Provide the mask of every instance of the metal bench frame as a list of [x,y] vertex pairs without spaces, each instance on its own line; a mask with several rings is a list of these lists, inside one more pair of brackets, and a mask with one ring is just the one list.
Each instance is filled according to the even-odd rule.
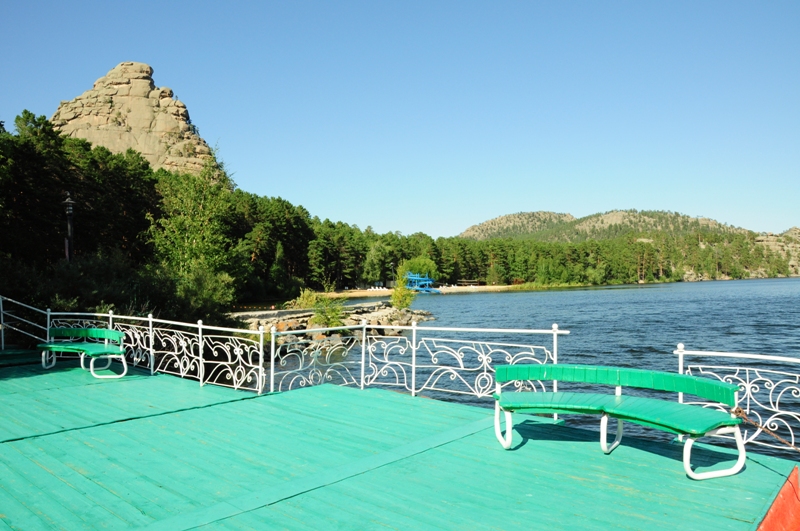
[[[95,378],[104,379],[110,379],[121,378],[127,374],[127,365],[122,341],[124,333],[116,330],[97,328],[50,328],[48,335],[49,341],[36,346],[42,351],[42,367],[48,369],[56,366],[56,352],[71,352],[79,355],[81,368],[89,371]],[[122,362],[123,370],[122,374],[105,375],[99,374],[95,371],[109,369],[114,358]],[[94,363],[99,359],[106,359],[106,364],[97,368]],[[103,342],[80,341],[76,339],[90,339],[103,340]],[[89,367],[84,364],[86,355],[90,358]],[[63,341],[52,341],[56,338],[61,338]]]
[[[503,448],[508,449],[512,443],[512,413],[519,410],[540,413],[601,414],[600,431],[600,445],[603,452],[608,455],[620,444],[623,434],[623,418],[617,418],[617,428],[614,441],[608,445],[608,419],[615,416],[604,409],[612,409],[601,404],[611,396],[592,393],[578,393],[587,398],[598,398],[598,405],[558,403],[558,407],[551,407],[535,402],[515,404],[505,410],[501,405],[502,383],[512,381],[536,381],[547,380],[609,385],[615,385],[615,397],[622,397],[622,387],[630,387],[692,394],[735,408],[738,402],[738,386],[728,383],[706,378],[655,371],[599,366],[577,365],[532,365],[496,366],[495,416],[494,423],[496,436]],[[615,413],[623,415],[625,420],[678,434],[680,439],[686,436],[683,451],[683,463],[685,472],[691,479],[700,480],[729,476],[738,473],[745,465],[746,453],[740,426],[741,420],[731,413],[729,421],[721,415],[716,428],[699,433],[690,431],[680,426],[666,422],[657,424],[637,417],[635,411],[622,411],[620,407],[615,407]],[[691,464],[691,452],[693,444],[699,437],[733,434],[738,451],[738,458],[735,464],[727,469],[698,473],[693,470]],[[686,414],[691,415],[693,409],[703,409],[696,405],[680,404],[681,411],[685,408]],[[544,393],[551,397],[568,397],[568,393]],[[501,427],[500,412],[504,415],[505,431]]]

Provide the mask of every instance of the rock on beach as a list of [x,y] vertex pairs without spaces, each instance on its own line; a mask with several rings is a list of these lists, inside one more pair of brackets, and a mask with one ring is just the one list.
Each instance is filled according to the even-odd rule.
[[[409,309],[397,310],[384,301],[344,306],[343,326],[360,326],[363,320],[367,322],[367,335],[399,335],[402,330],[398,328],[374,328],[378,326],[395,327],[411,326],[412,322],[421,322],[434,320],[432,314],[426,311]],[[262,325],[267,332],[274,326],[278,332],[313,330],[321,327],[308,323],[314,314],[313,310],[273,310],[269,311],[235,313],[231,315],[246,322],[250,329],[255,330]],[[278,336],[276,342],[281,343],[286,342],[290,336]],[[353,335],[359,336],[362,330],[357,330]],[[305,334],[313,336],[321,334]],[[325,336],[315,338],[320,339]]]

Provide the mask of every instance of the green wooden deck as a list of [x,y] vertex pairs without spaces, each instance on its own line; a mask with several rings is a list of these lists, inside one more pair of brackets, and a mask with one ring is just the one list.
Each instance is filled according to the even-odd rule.
[[[173,531],[188,529],[633,529],[755,529],[795,463],[750,453],[745,471],[736,476],[700,482],[689,480],[682,470],[680,446],[628,438],[608,457],[599,450],[596,432],[565,427],[517,414],[516,447],[504,452],[494,437],[490,410],[420,398],[378,389],[360,390],[324,385],[267,397],[136,371],[119,380],[96,380],[69,361],[61,361],[49,372],[36,365],[0,367],[0,529],[160,529]],[[735,458],[731,452],[697,448],[696,455],[712,463]]]
[[35,363],[36,361],[40,360],[40,352],[28,349],[24,349],[11,346],[6,346],[6,350],[0,350],[0,367],[12,366]]

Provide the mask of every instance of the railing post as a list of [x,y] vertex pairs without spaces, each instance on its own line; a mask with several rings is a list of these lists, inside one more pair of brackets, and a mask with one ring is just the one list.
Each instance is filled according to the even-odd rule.
[[5,333],[4,324],[3,297],[0,295],[0,350],[5,350],[5,338],[4,331]]
[[203,324],[202,320],[198,320],[197,324],[198,326],[198,350],[199,348],[198,356],[199,360],[198,365],[198,374],[200,382],[201,388],[204,384],[203,380],[204,376],[203,349],[204,346],[203,341],[202,324]]
[[367,321],[362,319],[361,323],[362,327],[362,338],[361,366],[361,370],[360,389],[363,390],[365,386],[365,372],[366,350],[366,345],[367,339],[366,334],[367,330],[366,327]]
[[[684,374],[684,344],[680,343],[677,346],[678,351],[679,367],[679,374]],[[678,396],[678,402],[683,404],[683,393],[679,391]],[[679,434],[677,438],[678,442],[683,442],[683,435]]]
[[[553,336],[553,354],[552,352],[553,360],[553,364],[558,364],[558,325],[554,323],[552,326]],[[557,382],[555,379],[553,382],[553,392],[557,392]]]
[[110,330],[113,329],[113,311],[111,310],[109,310],[108,315],[108,327]]
[[[679,368],[679,374],[684,374],[684,344],[680,343],[677,346],[678,352]],[[678,395],[678,399],[679,403],[683,403],[683,393],[679,391]]]
[[150,365],[151,377],[154,373],[155,361],[154,334],[153,323],[153,315],[148,313],[149,342],[150,354]]
[[263,325],[258,326],[259,336],[259,365],[258,394],[261,395],[263,391],[264,383],[264,369],[263,365],[264,345],[264,329]]
[[274,386],[275,380],[274,373],[275,351],[275,339],[276,327],[272,325],[270,332],[271,337],[270,360],[270,393],[274,393]]
[[49,332],[51,327],[51,310],[49,307],[46,311],[46,342],[49,342],[50,340]]
[[417,344],[416,339],[417,325],[417,321],[412,321],[412,367],[411,392],[412,396],[416,396],[416,356]]
[[[553,364],[558,364],[558,326],[555,322],[552,326],[553,336]],[[557,380],[553,380],[553,392],[557,392],[558,386]],[[556,412],[553,416],[554,421],[558,421],[558,415]]]

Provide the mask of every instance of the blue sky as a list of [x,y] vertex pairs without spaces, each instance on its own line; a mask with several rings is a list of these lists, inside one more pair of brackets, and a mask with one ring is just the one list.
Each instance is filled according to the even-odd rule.
[[615,209],[670,210],[760,231],[781,232],[800,223],[800,2],[305,2],[36,2],[5,2],[0,19],[0,118],[8,127],[24,108],[51,117],[61,100],[72,100],[122,60],[150,63],[156,85],[170,87],[186,105],[202,136],[218,150],[239,188],[261,195],[279,196],[307,208],[314,215],[383,231],[424,232],[435,237],[456,235],[469,226],[503,214],[542,210],[571,213],[577,217]]

